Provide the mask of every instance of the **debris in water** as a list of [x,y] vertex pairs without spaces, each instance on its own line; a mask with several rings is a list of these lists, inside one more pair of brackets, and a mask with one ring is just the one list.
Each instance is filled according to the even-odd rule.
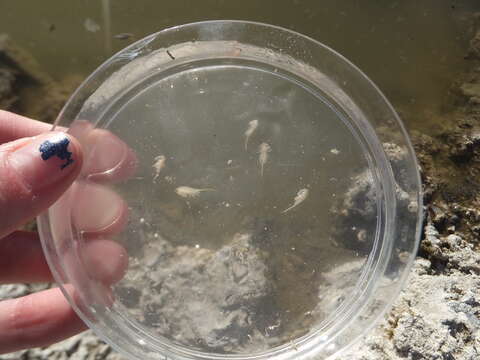
[[84,22],[84,26],[87,31],[95,33],[96,32],[100,30],[100,25],[97,24],[94,20],[90,18],[86,18]]
[[132,33],[120,33],[115,35],[114,34],[113,38],[119,40],[127,40],[134,36]]
[[166,52],[171,59],[174,60],[175,60],[175,58],[171,52],[167,49]]
[[261,143],[259,147],[259,162],[261,169],[261,176],[263,177],[264,170],[264,166],[266,163],[268,159],[268,153],[271,152],[271,146],[267,143],[263,142],[265,143]]
[[309,194],[309,190],[305,188],[304,189],[300,189],[294,199],[294,203],[289,207],[283,211],[281,212],[284,213],[285,213],[289,211],[297,206],[306,200]]
[[173,184],[175,180],[175,177],[169,176],[165,176],[164,178],[166,182],[169,182],[167,183]]
[[257,128],[259,123],[258,120],[254,119],[256,120],[252,120],[248,123],[248,127],[246,131],[245,132],[245,150],[249,149],[248,148],[248,145],[249,139],[255,131]]
[[215,191],[216,190],[207,188],[203,189],[198,189],[186,186],[180,186],[175,189],[176,194],[184,198],[194,198],[199,196],[201,192],[211,191]]

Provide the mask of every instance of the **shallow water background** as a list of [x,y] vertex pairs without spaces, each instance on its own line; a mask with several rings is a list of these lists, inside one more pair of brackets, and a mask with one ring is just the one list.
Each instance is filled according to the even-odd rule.
[[[147,35],[167,27],[195,21],[211,19],[239,19],[265,22],[289,28],[310,36],[330,46],[351,60],[376,82],[397,108],[409,114],[403,116],[409,128],[416,129],[435,128],[434,120],[426,121],[424,116],[439,112],[446,97],[450,83],[465,69],[463,60],[470,35],[466,15],[480,10],[480,2],[473,0],[428,0],[386,1],[378,2],[325,0],[320,3],[314,0],[247,0],[243,1],[217,0],[186,0],[166,1],[144,0],[133,5],[129,0],[90,0],[71,2],[59,0],[32,1],[26,0],[7,1],[1,0],[0,5],[0,32],[7,32],[20,45],[30,50],[44,68],[54,77],[58,79],[71,74],[87,75],[112,54],[130,43]],[[123,40],[114,37],[120,34]]]

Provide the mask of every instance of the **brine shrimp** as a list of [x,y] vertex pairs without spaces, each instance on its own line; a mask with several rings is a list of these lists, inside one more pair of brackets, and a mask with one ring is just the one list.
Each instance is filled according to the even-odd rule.
[[248,124],[248,125],[247,129],[244,134],[245,136],[245,149],[247,152],[248,148],[248,145],[249,139],[255,131],[257,128],[259,123],[258,120],[254,119],[256,120],[251,120]]
[[305,188],[304,189],[300,189],[294,199],[294,201],[292,205],[283,211],[282,210],[282,214],[287,212],[291,210],[306,200],[309,194],[309,190]]
[[210,191],[216,191],[213,189],[208,188],[200,189],[194,188],[186,186],[180,186],[175,189],[176,194],[184,198],[194,198],[199,197],[200,193]]
[[263,177],[264,170],[264,166],[266,163],[268,159],[268,155],[271,151],[272,150],[271,146],[267,143],[264,142],[260,144],[258,154],[259,152],[259,162],[261,170],[261,176]]
[[160,173],[165,166],[166,164],[166,158],[164,155],[160,155],[154,158],[155,163],[152,165],[152,166],[155,172],[155,177],[154,175],[153,181],[156,182],[156,179],[159,177]]
[[297,344],[293,341],[291,341],[291,347],[296,351],[298,351],[299,350]]

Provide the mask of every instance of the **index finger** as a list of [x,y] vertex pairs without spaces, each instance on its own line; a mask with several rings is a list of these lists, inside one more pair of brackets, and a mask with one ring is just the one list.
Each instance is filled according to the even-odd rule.
[[0,302],[0,332],[2,335],[0,338],[0,354],[19,350],[29,348],[48,345],[74,335],[86,329],[86,325],[78,317],[66,299],[58,288],[54,288],[15,299],[7,300]]
[[[91,180],[102,182],[106,182],[123,180],[130,177],[135,172],[136,166],[136,157],[133,151],[119,138],[113,134],[105,130],[95,129],[93,125],[86,121],[75,121],[72,125],[68,132],[80,141],[82,146],[86,146],[87,160],[84,164],[83,174],[88,175]],[[52,125],[35,120],[13,113],[2,110],[0,110],[0,144],[10,142],[21,138],[35,136],[52,130]],[[58,127],[57,130],[66,132],[66,128]]]
[[12,141],[21,138],[35,136],[48,131],[52,129],[52,125],[35,120],[26,117],[2,110],[0,110],[0,144]]

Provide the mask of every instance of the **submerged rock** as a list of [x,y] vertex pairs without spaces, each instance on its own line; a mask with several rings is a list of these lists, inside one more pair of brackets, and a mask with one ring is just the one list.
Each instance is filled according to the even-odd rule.
[[357,360],[389,360],[420,359],[429,360],[452,359],[471,360],[478,359],[480,355],[480,303],[479,299],[480,289],[480,276],[474,274],[466,275],[460,272],[449,275],[434,275],[428,274],[431,265],[428,260],[418,259],[412,273],[407,287],[403,292],[384,323],[346,355],[345,358]]
[[119,285],[119,300],[128,305],[142,319],[144,324],[156,332],[181,344],[207,351],[228,352],[243,350],[250,348],[258,350],[268,347],[263,325],[255,320],[262,317],[256,314],[263,311],[262,302],[271,294],[272,286],[267,278],[267,269],[261,251],[252,245],[250,235],[237,233],[231,245],[226,245],[217,251],[187,246],[172,246],[165,240],[158,237],[149,242],[156,248],[147,247],[145,251],[145,264],[131,269],[128,276],[136,283],[135,287],[145,289],[141,294],[136,294],[133,302],[128,289],[129,278]]
[[[480,141],[478,121],[480,112],[480,71],[474,67],[466,76],[466,82],[454,90],[461,98],[459,105],[450,113],[444,114],[445,126],[438,134],[415,134],[413,139],[421,167],[427,220],[424,229],[419,254],[407,285],[384,322],[343,357],[355,360],[469,360],[480,359],[480,256],[478,236],[480,232],[480,203],[478,199],[480,166],[479,149]],[[480,30],[471,42],[471,53],[480,59]]]
[[0,34],[0,108],[20,113],[42,121],[53,122],[63,106],[75,88],[79,85],[83,78],[75,75],[69,76],[59,81],[54,80],[49,74],[42,70],[41,66],[29,52],[17,44],[6,34]]
[[[372,237],[377,225],[377,189],[371,171],[368,169],[355,176],[351,181],[348,189],[331,210],[335,217],[334,229],[333,234],[336,243],[341,244],[348,249],[369,253],[372,244],[366,240]],[[383,146],[395,176],[400,178],[405,175],[402,173],[403,164],[406,160],[407,150],[393,143],[384,143]],[[403,209],[409,209],[406,211],[417,211],[417,201],[413,198],[397,184],[395,184],[395,194],[398,205]]]
[[19,98],[14,94],[14,90],[15,76],[14,72],[9,69],[0,67],[0,109],[10,109]]

